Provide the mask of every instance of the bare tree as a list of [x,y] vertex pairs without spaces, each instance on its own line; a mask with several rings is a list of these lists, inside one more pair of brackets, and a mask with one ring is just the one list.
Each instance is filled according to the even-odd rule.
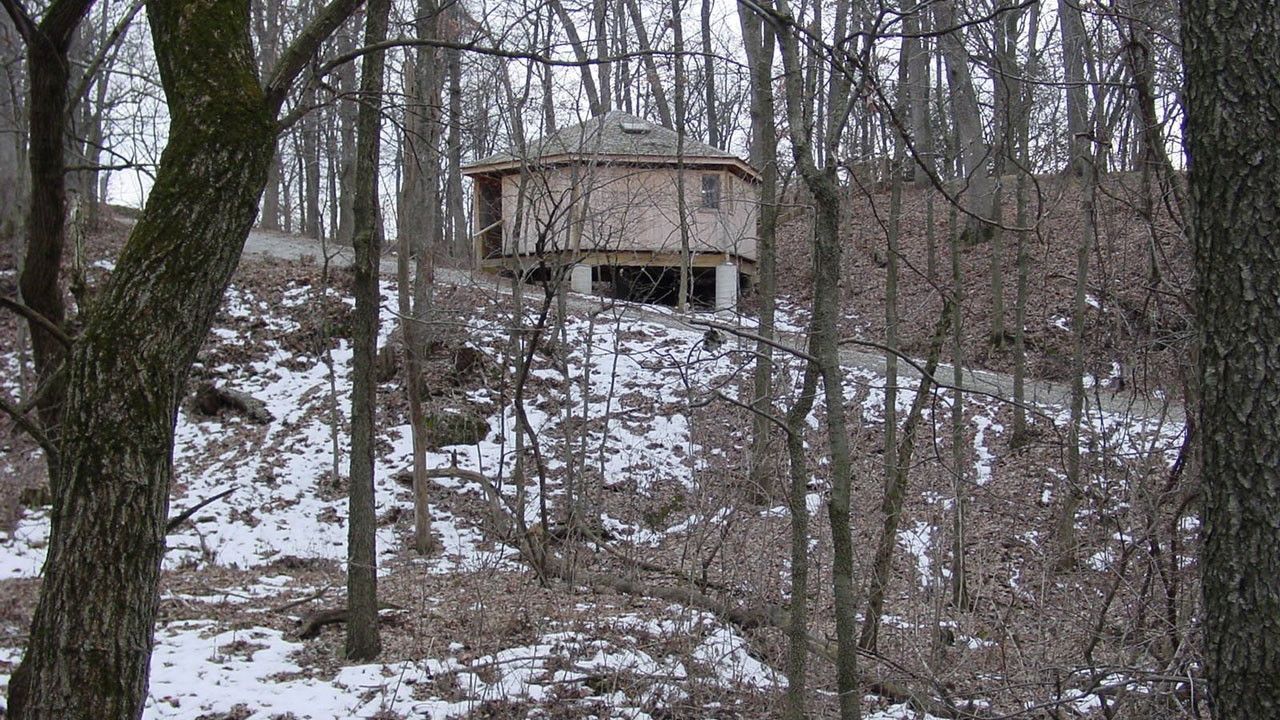
[[[374,483],[376,427],[376,360],[381,296],[379,284],[382,228],[377,189],[382,91],[384,82],[384,51],[367,52],[362,59],[353,217],[355,259],[353,289],[356,305],[353,319],[352,342],[353,346],[350,473],[349,480],[348,555],[347,579],[348,613],[345,656],[354,660],[371,660],[382,651],[378,625],[376,533],[377,526]],[[386,39],[391,0],[370,0],[366,12],[365,44],[373,47]]]
[[985,240],[989,235],[989,226],[981,220],[989,216],[993,200],[994,186],[988,167],[991,151],[984,138],[983,122],[977,95],[969,66],[970,58],[963,41],[963,26],[959,25],[954,0],[944,0],[934,6],[939,35],[939,48],[945,63],[956,142],[961,157],[963,173],[957,195],[966,211],[965,228],[961,238],[963,244],[971,244]]
[[[435,47],[418,48],[416,59],[406,61],[413,71],[405,76],[412,81],[409,96],[414,102],[406,112],[405,164],[404,183],[400,197],[399,249],[397,263],[406,393],[408,399],[413,448],[415,548],[422,555],[437,547],[431,531],[430,511],[427,500],[426,455],[430,439],[424,407],[423,356],[429,340],[428,323],[434,279],[434,258],[441,249],[441,217],[439,197],[440,86],[443,78],[438,64],[439,52]],[[422,38],[436,38],[440,30],[442,10],[434,0],[419,0],[417,12],[416,33]],[[416,264],[411,286],[409,271],[411,261]]]
[[[836,156],[850,101],[850,82],[845,71],[853,72],[836,56],[837,68],[832,72],[826,94],[825,141],[817,140],[817,127],[810,124],[807,97],[804,92],[799,39],[794,17],[786,0],[775,0],[779,47],[783,64],[787,111],[791,134],[793,159],[814,201],[814,287],[808,343],[813,362],[817,363],[824,388],[831,473],[831,491],[828,507],[834,554],[832,569],[837,633],[837,685],[841,717],[850,720],[860,716],[860,691],[858,683],[853,550],[850,520],[852,463],[841,368],[839,363],[837,321],[840,311],[840,200]],[[837,2],[834,33],[840,38],[847,27],[849,4]]]
[[[46,443],[56,446],[60,438],[67,379],[61,368],[68,348],[61,329],[66,319],[66,309],[58,279],[65,245],[66,187],[65,139],[67,132],[70,72],[69,51],[79,24],[92,4],[92,0],[58,0],[50,5],[38,22],[15,0],[2,3],[27,49],[29,87],[28,104],[28,158],[30,166],[30,197],[27,217],[25,258],[18,281],[23,303],[44,322],[28,319],[34,363],[40,388],[34,402]],[[59,475],[57,453],[46,453],[51,485]]]
[[751,159],[761,176],[756,232],[757,240],[757,295],[760,301],[758,332],[763,339],[757,342],[752,395],[753,416],[750,479],[751,491],[761,498],[769,497],[773,490],[768,458],[772,424],[769,419],[772,403],[773,347],[767,340],[773,336],[776,307],[776,230],[778,222],[779,174],[776,141],[777,133],[773,84],[773,69],[776,40],[774,32],[765,32],[764,19],[740,3],[738,9],[751,84],[751,112],[752,118]]

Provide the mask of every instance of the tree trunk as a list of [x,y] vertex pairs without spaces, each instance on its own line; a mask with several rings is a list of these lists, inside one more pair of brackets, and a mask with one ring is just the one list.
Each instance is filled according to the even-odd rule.
[[[0,246],[13,243],[15,247],[22,245],[22,234],[27,203],[26,184],[29,168],[25,166],[24,144],[22,140],[26,133],[23,121],[25,108],[20,100],[24,77],[7,63],[0,70]],[[0,14],[0,51],[7,58],[20,55],[20,39],[8,15]]]
[[449,81],[448,102],[447,146],[448,172],[446,182],[446,198],[449,220],[449,254],[457,259],[469,260],[471,255],[470,234],[467,215],[464,206],[463,184],[461,172],[462,156],[462,140],[461,136],[462,114],[461,51],[457,49],[445,49],[445,55]]
[[[382,228],[378,207],[377,182],[380,141],[380,117],[384,72],[384,52],[368,52],[362,59],[353,213],[353,240],[355,256],[353,290],[355,305],[352,334],[353,358],[349,495],[347,588],[349,613],[345,647],[346,658],[359,661],[373,660],[382,649],[378,627],[375,490],[374,481],[376,426],[376,363],[380,305],[379,268]],[[366,13],[365,45],[375,45],[386,39],[390,0],[369,0]]]
[[892,475],[887,477],[881,506],[882,518],[881,530],[876,548],[868,590],[868,601],[859,642],[860,649],[876,651],[885,595],[892,573],[892,560],[909,480],[909,469],[914,450],[917,431],[926,402],[930,401],[935,374],[954,310],[954,305],[949,301],[944,301],[942,316],[934,333],[925,367],[926,373],[921,379],[904,425],[901,441],[894,449],[895,466]]
[[565,31],[570,46],[579,65],[583,88],[587,96],[590,114],[594,116],[604,113],[606,107],[602,104],[586,51],[571,15],[567,12],[561,0],[547,0],[550,6],[560,21]]
[[723,143],[718,114],[715,75],[715,58],[713,54],[711,21],[712,0],[702,0],[700,10],[701,47],[703,54],[704,109],[707,125],[707,143],[716,148],[723,148]]
[[935,6],[939,30],[945,31],[938,41],[945,62],[947,81],[951,94],[952,115],[963,167],[961,190],[956,194],[966,212],[965,227],[961,239],[963,244],[973,244],[987,239],[990,226],[980,219],[989,217],[993,194],[993,182],[987,166],[991,150],[985,142],[980,108],[969,66],[969,56],[962,39],[963,29],[957,26],[955,15],[954,0],[943,0]]
[[[358,111],[357,104],[349,99],[338,104],[337,112],[339,120],[338,129],[340,167],[339,186],[339,222],[335,231],[335,237],[339,244],[349,245],[353,242],[354,226],[353,222],[354,204],[356,128]],[[358,89],[354,61],[341,66],[335,74],[336,83],[340,97],[354,96]],[[351,30],[345,29],[336,34],[335,42],[339,54],[355,51],[356,43]]]
[[1240,0],[1229,2],[1186,2],[1182,30],[1187,83],[1187,132],[1190,163],[1189,189],[1200,334],[1199,353],[1199,430],[1202,446],[1203,488],[1202,580],[1206,663],[1213,716],[1219,720],[1280,717],[1280,533],[1280,464],[1276,457],[1280,410],[1280,305],[1275,300],[1280,281],[1275,219],[1280,212],[1280,156],[1274,147],[1280,131],[1280,86],[1273,81],[1280,68],[1280,7],[1271,2]]
[[[299,179],[304,191],[305,201],[302,206],[304,211],[302,226],[302,235],[320,240],[322,231],[320,204],[321,191],[319,125],[321,119],[318,112],[306,113],[301,122],[302,148],[302,163],[303,177]],[[315,103],[317,99],[314,89],[308,93],[309,102]]]
[[[771,338],[774,332],[776,305],[776,242],[778,178],[775,111],[772,76],[776,40],[772,32],[765,33],[763,20],[740,3],[738,9],[750,75],[751,90],[752,141],[751,160],[761,175],[757,232],[757,294],[760,302],[758,332],[762,338]],[[757,342],[752,401],[753,408],[750,477],[750,491],[762,500],[772,496],[772,474],[768,465],[768,450],[772,424],[768,417],[772,412],[773,346],[766,342]]]
[[[608,44],[609,40],[608,29],[609,7],[610,0],[592,0],[592,23],[595,34],[595,47],[597,58],[603,58],[609,55]],[[599,112],[604,113],[612,109],[611,63],[607,62],[599,62],[597,66],[599,98]]]
[[[908,56],[908,63],[910,98],[910,127],[914,142],[916,167],[913,171],[913,177],[917,183],[932,183],[929,176],[937,172],[932,125],[929,112],[930,91],[929,72],[930,53],[924,39],[909,43],[913,47]],[[907,35],[929,30],[929,13],[919,10],[904,15],[904,29]],[[936,276],[931,271],[928,278],[932,279]],[[930,268],[933,262],[932,253],[930,253]]]
[[[401,229],[401,250],[397,265],[401,284],[402,335],[405,347],[406,369],[406,388],[409,402],[413,449],[414,531],[415,550],[424,556],[438,548],[432,533],[427,491],[427,455],[429,440],[423,405],[422,355],[429,342],[428,324],[430,320],[431,293],[434,286],[434,260],[441,247],[441,216],[439,198],[439,142],[440,138],[439,105],[442,77],[438,64],[438,52],[434,47],[419,48],[413,85],[414,98],[421,114],[414,125],[424,135],[413,137],[413,155],[405,161],[417,176],[416,189],[419,197],[401,201],[401,212],[407,214],[412,210],[418,224]],[[434,0],[419,0],[417,34],[423,38],[439,37],[439,4]],[[408,268],[411,258],[415,263],[411,303],[409,297]]]
[[[279,3],[271,0],[255,0],[256,12],[256,29],[258,37],[259,61],[261,76],[265,79],[278,60],[280,41]],[[271,163],[260,215],[261,228],[280,231],[282,225],[281,189],[283,168],[277,151]]]
[[1081,178],[1079,203],[1082,225],[1076,248],[1076,281],[1072,315],[1072,388],[1066,452],[1066,476],[1059,488],[1059,506],[1055,523],[1056,567],[1061,570],[1071,569],[1076,563],[1075,516],[1081,497],[1080,463],[1080,427],[1083,420],[1084,400],[1084,352],[1089,262],[1089,254],[1096,241],[1097,224],[1094,207],[1097,167],[1091,152],[1091,142],[1088,138],[1088,97],[1084,84],[1084,24],[1079,7],[1065,0],[1059,0],[1059,11],[1063,43],[1069,140],[1072,162],[1067,175]]
[[677,306],[681,313],[688,309],[689,295],[691,287],[691,246],[690,219],[686,189],[686,175],[684,163],[684,154],[686,139],[686,81],[684,59],[683,35],[681,18],[682,0],[671,0],[671,26],[673,30],[674,95],[675,127],[677,135],[676,197],[680,238],[680,263],[678,279]]
[[961,261],[962,241],[957,209],[952,205],[949,214],[949,225],[952,287],[951,294],[955,309],[952,340],[951,447],[951,474],[954,499],[952,510],[951,604],[957,608],[966,608],[969,604],[966,539],[969,501],[969,495],[964,467],[969,450],[964,429],[964,356],[963,349],[965,296]]
[[[28,55],[29,85],[28,159],[30,164],[30,204],[28,209],[26,258],[19,277],[19,287],[24,303],[57,327],[64,323],[66,312],[58,279],[65,244],[66,186],[65,148],[69,71],[68,51],[77,27],[93,0],[60,0],[49,7],[38,26],[24,16],[22,20]],[[56,445],[59,439],[65,389],[65,377],[57,374],[67,351],[61,341],[37,323],[28,323],[38,380],[49,387],[36,409],[45,435]],[[55,455],[48,457],[50,482],[55,484],[61,476]]]
[[148,10],[159,67],[171,112],[170,139],[145,210],[118,261],[114,274],[85,317],[85,328],[70,357],[67,408],[49,552],[26,655],[10,683],[9,717],[26,719],[138,718],[145,695],[172,470],[172,434],[188,371],[212,321],[252,223],[266,177],[276,130],[257,80],[247,33],[209,31],[248,26],[248,5],[232,0],[202,4],[150,3]]
[[784,710],[787,720],[804,720],[807,716],[805,690],[807,684],[809,564],[809,513],[807,501],[809,475],[804,437],[808,418],[814,405],[819,372],[816,363],[808,362],[805,367],[800,393],[786,417],[787,443],[790,483],[788,497],[790,520],[790,600],[787,632],[788,638],[786,673],[788,684]]
[[[826,143],[816,146],[815,132],[805,122],[806,97],[802,91],[801,55],[794,27],[783,22],[777,33],[783,62],[788,117],[791,129],[793,158],[814,200],[814,285],[808,348],[818,363],[823,384],[830,455],[831,491],[827,509],[833,544],[832,578],[836,617],[837,649],[836,675],[841,719],[856,720],[860,715],[860,692],[857,667],[856,606],[854,586],[854,557],[851,530],[852,469],[842,373],[839,362],[837,324],[840,308],[840,196],[835,153],[848,115],[849,83],[840,66],[833,69],[825,111]],[[836,9],[836,35],[844,31],[843,18],[847,18],[847,3],[840,2]],[[787,0],[775,0],[775,6],[781,18],[793,19]],[[821,153],[823,164],[819,169],[815,150]]]
[[[1018,446],[1028,439],[1025,403],[1026,349],[1025,345],[1029,273],[1028,243],[1030,231],[1021,228],[1028,228],[1028,195],[1031,170],[1030,147],[1030,123],[1033,95],[1032,85],[1018,79],[1016,85],[1017,114],[1014,120],[1016,145],[1012,152],[1016,153],[1016,214],[1015,223],[1019,229],[1016,236],[1017,273],[1015,297],[1013,392],[1013,422],[1011,444]],[[1023,75],[1034,78],[1037,65],[1037,48],[1039,9],[1038,3],[1030,9],[1027,24],[1028,61]]]
[[646,23],[640,10],[637,0],[620,0],[625,3],[632,21],[640,51],[643,53],[642,62],[646,71],[646,79],[660,118],[661,124],[669,128],[675,128],[670,106],[667,100],[663,82],[658,72],[656,62],[651,52],[652,48],[646,28]]

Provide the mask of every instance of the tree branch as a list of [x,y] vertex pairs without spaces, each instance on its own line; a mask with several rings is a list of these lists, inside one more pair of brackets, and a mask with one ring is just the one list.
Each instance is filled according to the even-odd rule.
[[321,44],[330,37],[364,0],[331,0],[283,53],[270,75],[270,79],[264,89],[269,111],[273,117],[278,113],[293,82],[315,55]]
[[87,92],[101,66],[105,63],[107,59],[117,48],[117,44],[131,25],[133,20],[144,5],[146,0],[134,0],[133,4],[113,29],[96,56],[92,60],[85,69],[78,85],[73,92],[68,95],[68,114],[75,107]]
[[[337,67],[369,53],[401,47],[427,47],[470,52],[485,56],[528,61],[547,66],[575,68],[620,62],[639,58],[668,57],[708,57],[706,52],[691,50],[678,52],[665,50],[640,50],[600,57],[581,59],[563,59],[536,52],[520,50],[510,50],[491,45],[483,45],[475,41],[457,42],[432,38],[416,38],[400,37],[361,47],[328,60],[321,64],[317,70],[317,75],[325,75]],[[742,63],[726,57],[712,54],[713,59],[737,67],[745,67]]]
[[47,39],[61,49],[67,48],[80,22],[92,5],[95,0],[56,0],[49,6],[36,29]]
[[32,19],[26,12],[24,8],[15,0],[0,0],[0,2],[10,17],[24,42],[29,42],[32,34],[39,31]]
[[36,325],[53,337],[66,348],[70,348],[73,340],[56,325],[43,315],[16,299],[5,297],[0,297],[0,306],[7,307]]
[[230,495],[238,489],[238,486],[228,489],[218,494],[205,499],[199,502],[195,505],[183,511],[169,520],[166,526],[166,534],[173,531],[197,512],[207,506],[217,501]]
[[879,350],[890,353],[916,370],[922,378],[926,378],[935,386],[940,389],[955,390],[971,394],[990,398],[1006,404],[1018,406],[1040,417],[1048,418],[1048,414],[1029,404],[1020,402],[993,392],[986,391],[971,387],[958,387],[953,384],[942,381],[928,371],[912,358],[905,354],[877,342],[855,338],[843,338],[838,341],[838,345],[852,344]]
[[0,396],[0,409],[14,420],[15,424],[34,440],[50,458],[57,458],[58,454],[52,442],[39,426],[32,421],[17,407],[4,398]]

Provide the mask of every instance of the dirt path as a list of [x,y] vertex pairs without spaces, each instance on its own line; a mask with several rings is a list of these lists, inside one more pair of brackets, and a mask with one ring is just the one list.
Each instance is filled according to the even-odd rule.
[[[1100,413],[1125,415],[1160,422],[1167,426],[1178,427],[1185,423],[1184,410],[1181,405],[1158,398],[1121,391],[1094,389],[1087,393],[1086,410],[1092,418]],[[314,241],[294,235],[256,230],[250,233],[245,249],[245,257],[261,256],[295,260],[304,258],[321,259],[321,246]],[[1025,385],[1026,403],[1055,416],[1070,405],[1071,385],[1066,383],[1028,379]],[[986,400],[1007,399],[1013,397],[1013,378],[1009,375],[977,369],[963,369],[963,388],[981,396]],[[437,282],[510,293],[510,283],[495,276],[448,268],[436,268]],[[686,330],[703,330],[670,313],[627,302],[622,309],[624,316]],[[885,358],[881,353],[846,347],[841,350],[842,364],[881,373],[885,371]],[[326,249],[332,264],[344,267],[353,263],[352,248],[334,245]],[[574,308],[589,311],[604,307],[605,299],[573,294],[569,302]],[[804,348],[804,336],[799,333],[782,333],[779,339],[786,347]],[[905,363],[899,362],[899,372],[904,382],[917,382],[920,374]],[[396,271],[395,255],[385,255],[381,262],[382,273],[394,278]],[[953,376],[952,366],[943,363],[935,376],[944,384],[949,384]]]

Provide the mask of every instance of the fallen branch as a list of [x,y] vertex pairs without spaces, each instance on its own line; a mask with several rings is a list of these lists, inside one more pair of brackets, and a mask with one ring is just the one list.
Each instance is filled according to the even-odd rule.
[[691,325],[709,328],[725,332],[743,338],[759,342],[790,354],[800,359],[816,362],[816,358],[810,354],[788,343],[771,338],[723,323],[692,318],[686,318],[685,322]]
[[199,502],[195,505],[183,511],[169,520],[166,526],[166,534],[170,533],[180,526],[199,510],[213,503],[230,495],[238,489],[238,486],[228,489],[218,494],[205,499]]
[[[341,607],[316,612],[300,621],[298,635],[299,639],[310,639],[318,636],[322,628],[328,625],[348,622],[349,608]],[[378,610],[402,610],[402,607],[391,603],[381,602]]]
[[213,417],[219,415],[223,409],[230,409],[243,415],[252,423],[265,425],[273,421],[274,417],[264,402],[246,393],[226,387],[218,387],[211,383],[204,383],[197,389],[193,403],[196,411],[202,415]]
[[314,593],[305,597],[293,600],[269,609],[274,613],[283,613],[301,605],[322,598],[333,585],[327,585]]
[[511,519],[515,514],[515,510],[507,503],[490,480],[482,473],[468,469],[460,468],[455,465],[445,468],[426,469],[423,473],[423,477],[427,479],[438,478],[456,478],[471,481],[480,485],[488,498],[495,521],[503,526],[502,531],[508,534],[514,525]]

